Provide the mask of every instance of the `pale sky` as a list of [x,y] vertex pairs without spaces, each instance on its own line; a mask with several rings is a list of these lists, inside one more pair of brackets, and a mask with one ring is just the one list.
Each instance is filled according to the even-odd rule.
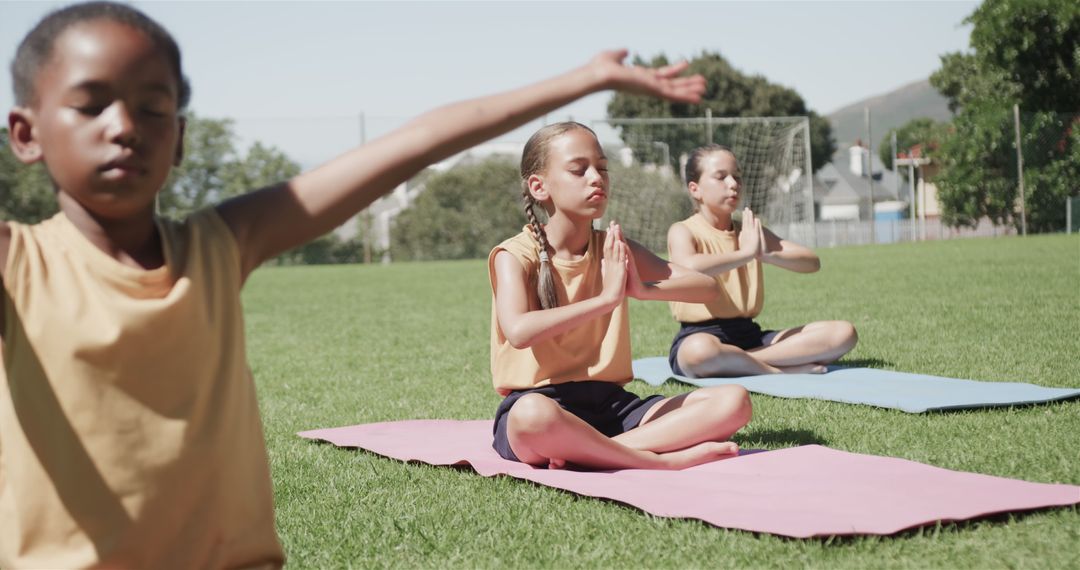
[[[405,2],[133,2],[174,34],[183,52],[185,72],[193,85],[192,109],[204,117],[233,118],[243,143],[256,139],[277,146],[308,167],[345,150],[360,140],[360,113],[369,139],[417,114],[444,103],[523,85],[580,65],[600,50],[623,46],[647,58],[662,51],[671,58],[688,58],[705,50],[721,52],[737,69],[795,89],[813,110],[825,115],[847,104],[925,78],[940,66],[940,54],[967,49],[970,28],[961,22],[979,3],[974,1],[863,1],[839,2]],[[64,2],[0,1],[0,57],[6,68],[0,76],[0,108],[9,109],[13,103],[8,68],[18,42],[39,18]],[[603,120],[609,92],[588,97],[553,114],[552,119]],[[510,135],[523,140],[529,132]]]

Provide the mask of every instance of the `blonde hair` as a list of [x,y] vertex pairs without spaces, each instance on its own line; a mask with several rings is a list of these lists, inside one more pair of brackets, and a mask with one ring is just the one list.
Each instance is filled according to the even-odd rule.
[[544,170],[547,165],[549,144],[552,140],[570,131],[581,129],[588,131],[595,137],[595,133],[588,127],[577,122],[567,121],[545,126],[532,135],[524,147],[520,167],[522,182],[522,194],[525,214],[534,235],[539,245],[539,273],[537,285],[537,293],[543,310],[559,306],[553,278],[546,234],[536,215],[534,208],[536,201],[529,192],[528,177]]

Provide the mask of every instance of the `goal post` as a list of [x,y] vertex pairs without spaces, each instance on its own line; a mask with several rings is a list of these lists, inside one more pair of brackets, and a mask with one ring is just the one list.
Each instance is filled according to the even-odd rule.
[[[663,251],[667,228],[693,211],[683,180],[686,161],[692,149],[711,143],[717,143],[731,148],[738,159],[743,178],[741,205],[750,207],[777,235],[814,247],[815,243],[815,214],[808,117],[745,117],[729,118],[708,116],[701,118],[610,119],[591,122],[605,148],[622,149],[617,157],[609,156],[609,163],[618,163],[618,169],[612,168],[612,201],[605,219],[615,218],[624,223],[628,236],[634,237],[655,251]],[[671,207],[673,191],[682,207]],[[649,196],[627,195],[628,191]]]

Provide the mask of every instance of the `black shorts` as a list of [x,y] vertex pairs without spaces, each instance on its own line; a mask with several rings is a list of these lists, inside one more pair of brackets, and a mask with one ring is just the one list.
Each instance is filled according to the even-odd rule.
[[682,323],[680,328],[673,340],[669,353],[669,363],[674,373],[681,376],[687,376],[678,365],[677,355],[682,342],[691,335],[699,333],[704,333],[712,335],[724,343],[746,350],[763,346],[765,337],[775,331],[768,330],[763,331],[759,325],[750,318],[730,318],[728,319],[716,319],[694,323]]
[[520,461],[511,450],[507,435],[508,412],[517,400],[524,395],[534,393],[543,395],[555,401],[560,407],[581,419],[608,437],[613,437],[637,427],[647,411],[665,397],[655,394],[643,399],[612,382],[596,381],[582,381],[552,385],[531,389],[511,392],[500,404],[496,412],[493,431],[494,438],[493,447],[504,459]]

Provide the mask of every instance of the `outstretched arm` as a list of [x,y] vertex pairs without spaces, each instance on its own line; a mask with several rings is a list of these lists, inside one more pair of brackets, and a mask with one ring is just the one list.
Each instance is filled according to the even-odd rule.
[[704,80],[701,76],[677,77],[686,67],[686,62],[655,69],[622,65],[626,50],[601,53],[584,66],[548,80],[512,91],[453,104],[425,113],[398,129],[287,182],[232,199],[218,206],[218,210],[233,232],[242,252],[245,276],[263,261],[279,253],[325,234],[426,166],[514,128],[585,95],[607,89],[617,89],[689,102],[697,101],[704,90]]
[[799,273],[812,273],[820,270],[820,259],[812,250],[797,243],[782,239],[766,228],[761,226],[761,235],[762,252],[760,256],[761,261],[770,264]]

